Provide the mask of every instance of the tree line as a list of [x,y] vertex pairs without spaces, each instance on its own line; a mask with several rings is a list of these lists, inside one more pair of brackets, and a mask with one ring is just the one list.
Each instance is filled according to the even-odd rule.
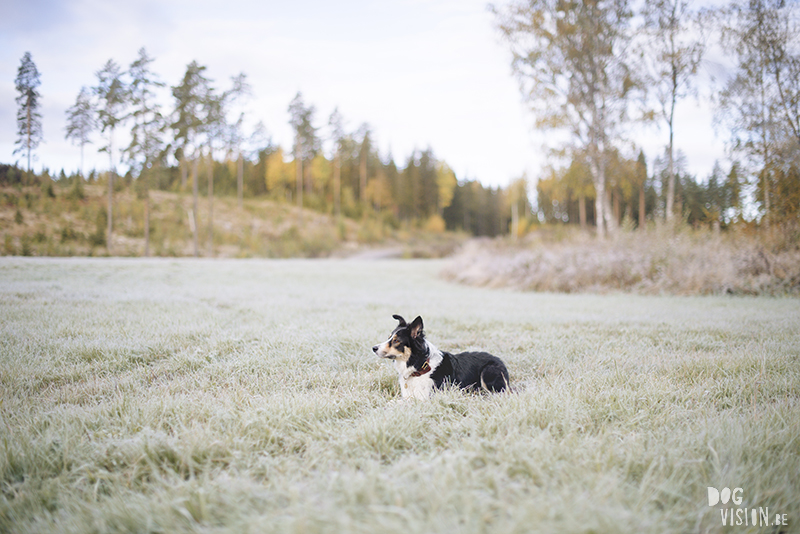
[[[151,70],[152,59],[143,47],[126,70],[111,59],[96,73],[95,85],[83,87],[66,113],[65,137],[81,150],[80,174],[83,178],[84,149],[99,137],[99,151],[108,154],[108,172],[103,176],[108,189],[106,241],[110,244],[113,231],[113,198],[119,161],[128,167],[124,179],[133,184],[145,204],[145,254],[149,254],[149,192],[151,188],[193,192],[192,226],[195,256],[200,254],[198,223],[198,199],[203,193],[209,200],[207,246],[211,254],[213,234],[213,195],[236,193],[240,208],[245,197],[265,196],[343,217],[375,217],[394,228],[404,224],[441,231],[449,229],[493,236],[506,232],[512,218],[505,189],[486,187],[476,180],[457,180],[454,171],[429,148],[414,151],[398,166],[391,154],[381,156],[375,144],[373,131],[367,123],[350,132],[337,108],[321,126],[315,106],[306,103],[300,91],[286,107],[295,138],[289,150],[273,144],[261,122],[246,130],[246,101],[251,91],[245,73],[232,78],[227,88],[219,89],[208,76],[206,67],[193,60],[177,84],[169,87]],[[30,175],[30,154],[41,140],[41,117],[39,111],[39,75],[30,53],[24,54],[18,73],[19,106],[17,152],[28,154],[28,171]],[[166,110],[162,104],[165,91],[171,96],[172,107]],[[124,145],[117,140],[124,127]],[[99,179],[94,170],[88,179]]]
[[[145,203],[151,187],[193,192],[195,254],[199,253],[196,216],[201,184],[209,200],[209,248],[213,229],[213,193],[235,189],[240,205],[245,196],[267,195],[277,200],[348,217],[377,216],[389,224],[461,229],[478,235],[519,234],[531,222],[567,222],[595,227],[599,237],[615,232],[627,216],[633,225],[684,216],[691,222],[725,227],[754,209],[762,225],[796,219],[800,203],[800,31],[797,2],[778,0],[735,0],[718,9],[696,9],[689,0],[656,0],[635,4],[627,0],[513,0],[505,6],[493,6],[497,26],[513,54],[512,66],[539,128],[564,132],[565,143],[553,147],[551,164],[537,180],[535,205],[529,201],[525,176],[503,188],[484,187],[479,181],[461,179],[430,149],[416,150],[397,165],[392,155],[379,154],[367,123],[349,132],[338,109],[325,118],[298,93],[286,108],[294,134],[291,148],[273,145],[262,124],[246,129],[246,100],[251,91],[244,74],[234,77],[224,89],[208,78],[206,67],[193,60],[177,84],[168,87],[150,68],[152,61],[144,48],[126,70],[110,59],[96,74],[95,85],[83,88],[67,112],[66,136],[83,150],[96,133],[101,139],[99,150],[108,153],[108,237],[113,231],[113,194],[117,160],[123,160]],[[697,79],[711,40],[718,40],[734,65],[713,96],[717,124],[727,129],[730,160],[707,177],[688,176],[683,156],[675,150],[676,109],[697,92]],[[27,52],[18,71],[17,153],[30,155],[41,139],[39,73]],[[666,132],[664,153],[650,164],[629,134],[641,124],[661,124]],[[115,135],[124,125],[128,145],[116,147]],[[164,92],[172,98],[168,110],[162,106]]]
[[[648,219],[685,217],[694,222],[706,221],[713,225],[729,224],[742,216],[743,202],[756,209],[762,224],[797,220],[800,199],[800,4],[781,0],[736,0],[716,9],[696,9],[689,0],[657,0],[635,3],[625,0],[515,0],[505,6],[493,7],[497,25],[513,54],[512,66],[539,128],[562,132],[567,140],[552,150],[560,164],[551,165],[537,185],[539,218],[582,224],[593,221],[600,236],[618,229],[626,213],[636,225]],[[675,150],[676,108],[697,92],[697,78],[709,46],[716,39],[734,65],[712,97],[716,123],[728,131],[729,166],[724,173],[719,163],[708,178],[688,176]],[[665,127],[665,154],[655,159],[651,174],[630,133],[636,126],[651,123]]]
[[[718,161],[705,181],[699,181],[686,171],[686,158],[680,150],[676,152],[670,172],[667,153],[655,159],[650,172],[644,154],[641,150],[636,159],[627,159],[612,151],[608,159],[609,177],[607,188],[612,218],[617,225],[645,226],[648,220],[665,220],[669,182],[673,176],[672,200],[685,221],[694,227],[704,225],[719,229],[745,220],[745,190],[748,185],[746,176],[737,162],[724,169]],[[595,194],[590,171],[584,160],[575,159],[566,167],[549,169],[548,174],[537,182],[538,217],[545,222],[578,224],[584,229],[595,217],[594,204]],[[791,212],[790,204],[798,201],[790,195],[781,198],[787,213]],[[788,177],[796,192],[800,192],[798,175]]]

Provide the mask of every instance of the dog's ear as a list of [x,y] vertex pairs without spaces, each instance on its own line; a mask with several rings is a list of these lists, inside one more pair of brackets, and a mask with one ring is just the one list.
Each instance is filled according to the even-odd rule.
[[417,316],[412,322],[409,326],[410,334],[413,340],[419,337],[423,334],[423,321],[421,316]]
[[399,326],[402,327],[406,326],[407,323],[403,317],[399,315],[393,315],[392,317],[397,320],[399,321]]

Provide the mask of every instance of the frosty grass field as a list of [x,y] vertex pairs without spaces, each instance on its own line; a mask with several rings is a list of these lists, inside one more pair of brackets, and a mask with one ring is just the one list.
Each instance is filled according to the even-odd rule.
[[[0,532],[353,532],[357,533],[502,532],[799,532],[800,500],[800,299],[537,294],[463,287],[439,279],[442,261],[285,260],[263,261],[32,259],[2,258],[0,266]],[[425,402],[401,402],[393,369],[369,350],[395,326],[390,314],[423,315],[429,338],[443,350],[487,349],[505,359],[515,392],[503,395],[466,394],[450,389]],[[770,524],[721,526],[728,509],[768,509]],[[740,504],[708,506],[707,487],[739,489]],[[774,526],[776,513],[788,525]]]

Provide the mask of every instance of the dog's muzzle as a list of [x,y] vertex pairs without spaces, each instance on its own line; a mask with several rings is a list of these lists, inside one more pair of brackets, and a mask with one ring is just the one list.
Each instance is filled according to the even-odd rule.
[[382,353],[380,351],[380,345],[375,345],[372,349],[375,354],[382,358],[393,359],[395,359],[395,356],[390,354]]

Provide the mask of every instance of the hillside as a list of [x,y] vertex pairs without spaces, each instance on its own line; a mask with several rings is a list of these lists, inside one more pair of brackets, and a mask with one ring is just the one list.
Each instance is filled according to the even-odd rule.
[[[338,224],[334,216],[266,199],[245,199],[240,210],[235,197],[214,197],[213,208],[213,251],[209,251],[209,206],[207,198],[201,197],[198,204],[198,243],[200,256],[227,257],[264,257],[269,258],[346,256],[355,254],[376,253],[405,257],[439,257],[449,254],[465,238],[461,235],[391,228],[375,216],[358,221],[343,217]],[[3,237],[0,247],[2,255],[43,256],[143,256],[145,249],[145,203],[130,186],[116,192],[114,197],[113,218],[114,227],[111,243],[107,244],[105,239],[107,192],[101,185],[83,185],[82,192],[53,183],[52,187],[26,186],[0,186],[0,227]],[[150,256],[192,256],[194,252],[192,228],[192,194],[152,190],[150,194]]]

